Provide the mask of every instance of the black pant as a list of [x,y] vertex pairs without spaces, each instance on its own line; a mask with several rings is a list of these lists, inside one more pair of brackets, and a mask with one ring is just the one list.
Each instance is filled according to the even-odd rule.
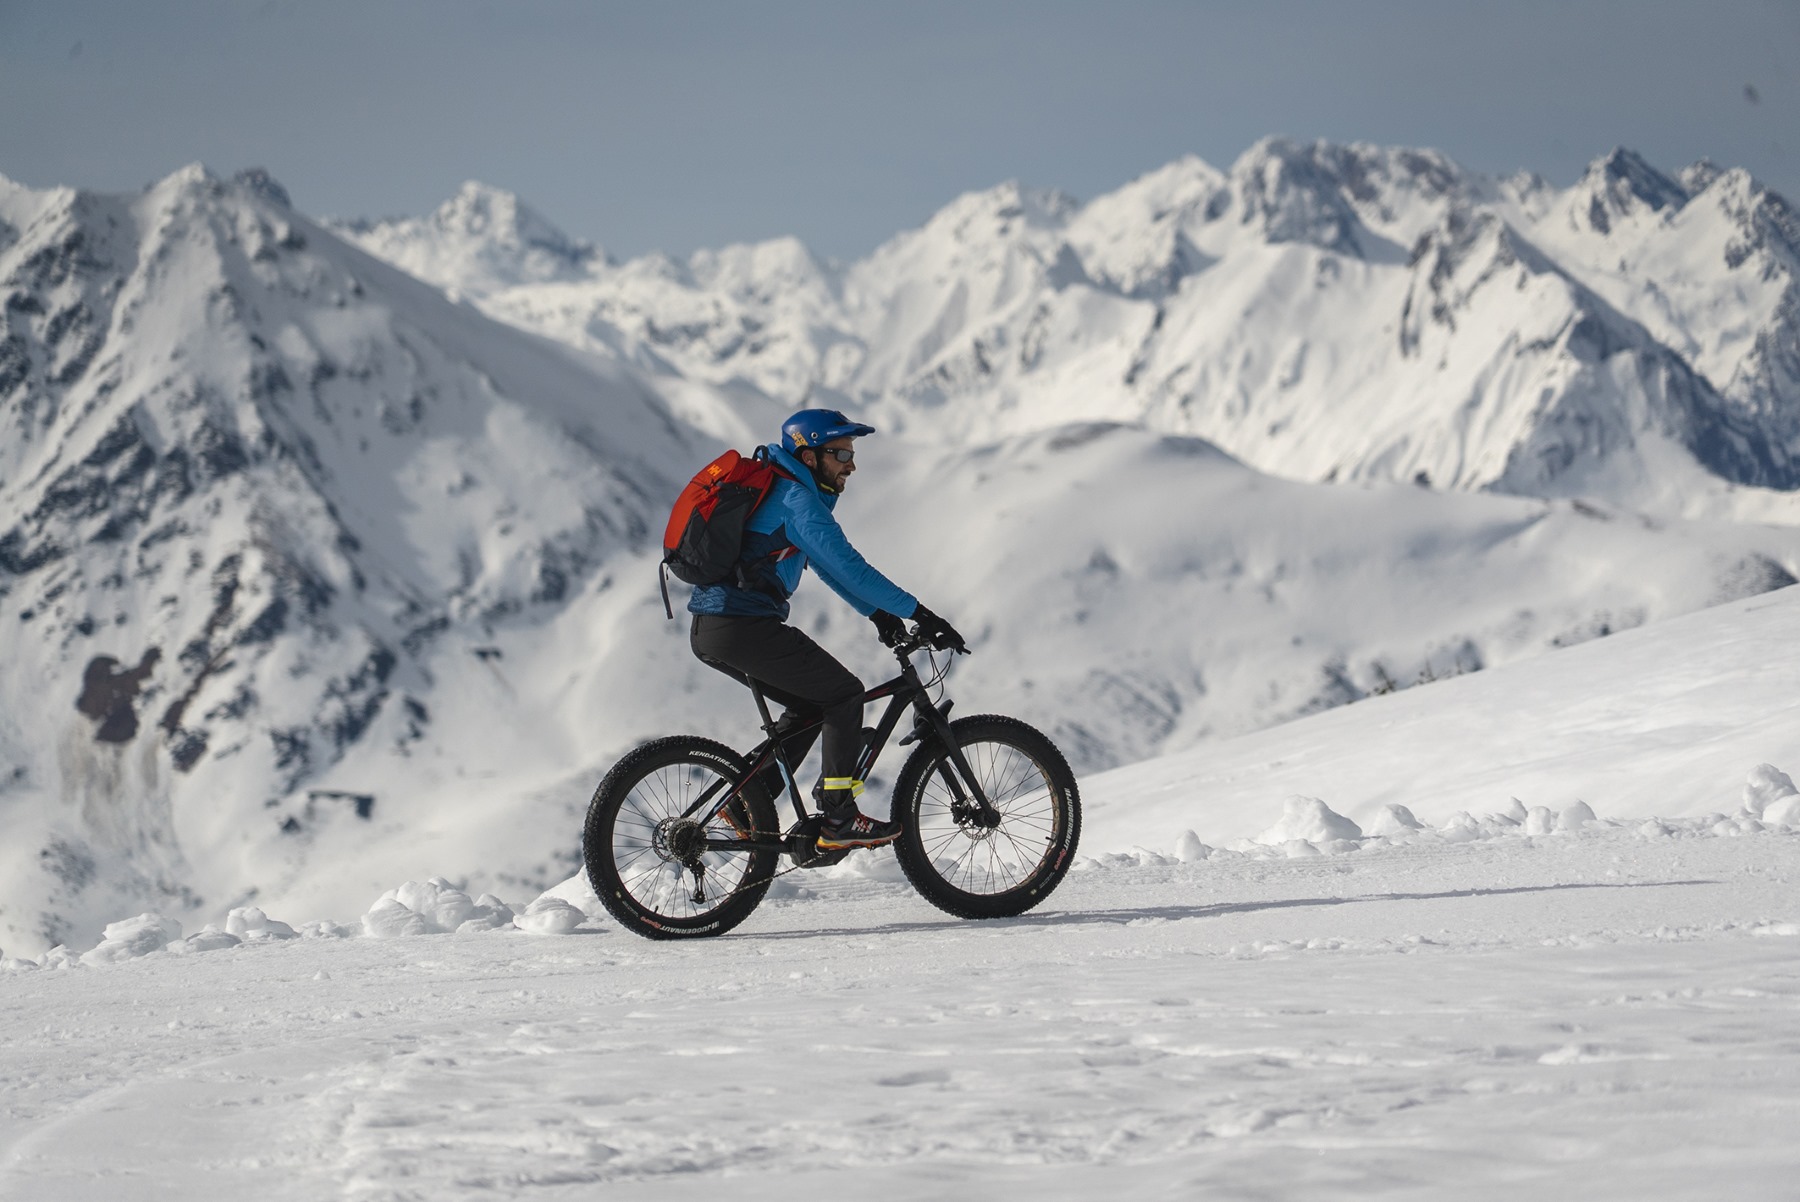
[[[768,696],[794,713],[823,714],[822,774],[829,790],[831,782],[851,778],[862,743],[863,682],[806,634],[773,617],[694,615],[690,639],[693,652],[704,663],[745,684],[754,680]],[[787,741],[792,763],[799,763],[811,747],[812,735]],[[848,799],[848,792],[829,799],[841,803]]]

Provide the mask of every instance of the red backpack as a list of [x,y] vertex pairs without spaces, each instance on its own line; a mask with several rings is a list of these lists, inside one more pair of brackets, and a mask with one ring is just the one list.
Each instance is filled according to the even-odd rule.
[[767,448],[759,447],[752,457],[744,457],[734,450],[726,451],[696,474],[683,490],[673,508],[663,537],[662,590],[666,610],[672,618],[665,574],[671,572],[679,579],[694,585],[717,584],[734,576],[740,558],[746,521],[780,478],[792,478],[768,460]]

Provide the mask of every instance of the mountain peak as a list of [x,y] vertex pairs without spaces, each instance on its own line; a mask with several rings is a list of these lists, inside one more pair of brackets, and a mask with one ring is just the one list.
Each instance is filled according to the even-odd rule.
[[1708,158],[1704,157],[1680,170],[1678,174],[1681,183],[1690,196],[1696,195],[1708,187],[1727,171]]
[[1358,219],[1342,196],[1342,180],[1319,152],[1334,149],[1325,143],[1305,145],[1284,137],[1272,136],[1259,140],[1233,164],[1230,175],[1239,197],[1242,223],[1259,225],[1265,238],[1272,243],[1297,242],[1359,257],[1362,250],[1357,235]]
[[1621,147],[1616,148],[1593,162],[1572,191],[1579,216],[1599,233],[1609,233],[1617,218],[1645,209],[1655,212],[1681,209],[1691,197],[1683,185],[1654,167],[1634,151]]
[[959,241],[967,241],[989,227],[1002,238],[1019,228],[1039,228],[1059,226],[1080,207],[1078,202],[1060,190],[1028,188],[1015,179],[990,188],[963,194],[933,216],[925,228],[950,231]]
[[283,208],[291,208],[291,201],[288,191],[263,167],[251,167],[240,171],[233,177],[233,181],[254,194]]
[[425,218],[397,218],[371,222],[366,220],[328,221],[327,225],[374,255],[438,286],[481,295],[522,284],[556,282],[585,278],[609,260],[595,245],[569,236],[510,191],[472,180],[464,182],[451,197]]
[[565,254],[574,252],[578,245],[557,227],[528,205],[515,193],[471,179],[463,183],[454,195],[431,214],[431,221],[444,231],[470,237],[490,237],[502,242],[522,246],[539,246]]

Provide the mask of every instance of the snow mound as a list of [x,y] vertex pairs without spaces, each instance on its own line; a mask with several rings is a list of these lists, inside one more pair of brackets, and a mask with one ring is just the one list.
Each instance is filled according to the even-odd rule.
[[241,941],[284,940],[298,937],[298,932],[287,923],[268,918],[264,911],[256,907],[231,909],[224,928],[225,932]]
[[1184,863],[1198,862],[1209,858],[1213,853],[1213,849],[1201,841],[1195,832],[1191,829],[1183,832],[1176,842],[1174,849],[1175,858]]
[[1424,824],[1418,820],[1406,806],[1397,804],[1389,804],[1384,807],[1369,829],[1369,834],[1380,836],[1402,835],[1408,832],[1424,829]]
[[485,893],[476,898],[474,912],[455,929],[457,934],[471,934],[511,927],[515,921],[515,912],[510,906],[492,894]]
[[362,924],[365,935],[374,938],[386,939],[428,934],[433,929],[423,916],[396,899],[383,896],[362,917]]
[[1800,794],[1791,794],[1768,805],[1763,812],[1760,820],[1766,824],[1793,827],[1800,827]]
[[[423,882],[409,881],[383,894],[362,918],[363,933],[373,938],[393,938],[418,935],[458,932],[470,933],[501,928],[511,924],[515,918],[512,909],[492,894],[484,894],[474,900],[441,877],[433,877]],[[336,933],[320,931],[326,938]]]
[[1766,822],[1800,826],[1800,791],[1789,776],[1772,765],[1763,762],[1752,769],[1743,788],[1742,798],[1744,811]]
[[1322,800],[1294,794],[1283,801],[1283,817],[1272,826],[1252,838],[1251,842],[1262,845],[1286,845],[1298,840],[1313,845],[1327,844],[1342,840],[1353,841],[1363,839],[1363,831],[1355,822],[1333,811]]
[[544,894],[528,905],[525,911],[514,918],[514,924],[529,933],[549,935],[570,933],[583,924],[588,917],[582,910],[559,897]]
[[590,917],[601,918],[607,913],[593,889],[584,867],[566,880],[543,893],[539,898],[556,898],[574,906]]
[[1596,820],[1595,812],[1584,802],[1578,800],[1558,815],[1555,829],[1560,832],[1570,832],[1579,831],[1588,824]]
[[181,925],[154,912],[145,912],[135,917],[111,923],[104,930],[102,940],[97,946],[79,957],[81,963],[89,965],[112,963],[138,958],[160,950],[182,937]]
[[208,924],[203,930],[182,940],[171,942],[166,949],[170,954],[185,955],[239,946],[243,941],[239,936],[221,928],[216,924]]

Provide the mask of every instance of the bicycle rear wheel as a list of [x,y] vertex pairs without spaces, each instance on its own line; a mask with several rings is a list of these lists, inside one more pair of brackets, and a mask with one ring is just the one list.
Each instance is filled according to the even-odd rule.
[[621,759],[598,785],[584,823],[583,852],[589,881],[606,909],[628,930],[652,939],[718,936],[739,924],[758,906],[774,874],[778,852],[769,847],[720,848],[719,841],[779,836],[774,807],[761,786],[753,781],[710,822],[703,824],[684,814],[709,787],[728,788],[746,766],[728,747],[696,736],[673,736],[646,744]]
[[963,918],[1011,917],[1026,911],[1047,897],[1070,868],[1080,833],[1080,810],[1077,783],[1063,756],[1045,735],[1021,721],[997,715],[979,715],[951,722],[951,731],[995,813],[987,822],[949,784],[956,769],[945,747],[928,738],[905,763],[894,791],[894,815],[904,827],[895,852],[903,871],[921,895],[944,911]]

